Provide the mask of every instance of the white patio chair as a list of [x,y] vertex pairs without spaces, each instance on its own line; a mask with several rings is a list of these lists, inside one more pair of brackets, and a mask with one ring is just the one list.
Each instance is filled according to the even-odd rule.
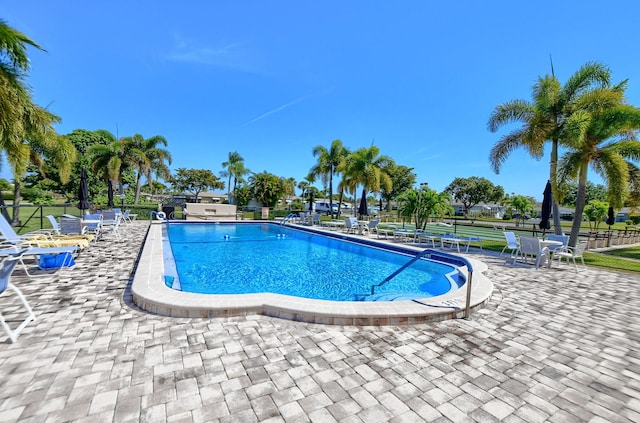
[[548,247],[542,247],[538,238],[526,236],[521,236],[519,242],[519,247],[515,257],[514,256],[513,263],[515,263],[518,256],[521,256],[525,264],[530,256],[535,262],[536,269],[538,269],[545,260],[548,268],[550,266],[549,255],[549,251]]
[[579,242],[574,248],[569,246],[562,248],[562,247],[558,249],[554,252],[553,257],[558,259],[558,264],[560,264],[563,258],[567,258],[567,265],[570,258],[573,262],[576,272],[578,272],[578,266],[577,268],[576,258],[580,259],[583,267],[585,266],[583,254],[587,247],[588,241],[584,240]]
[[131,210],[125,210],[123,214],[122,215],[122,221],[125,223],[130,224],[136,219],[137,215],[138,214],[130,214]]
[[345,218],[345,231],[348,233],[353,233],[355,234],[358,229],[358,222],[356,218],[354,217],[349,217]]
[[109,232],[113,233],[116,239],[119,240],[121,239],[119,232],[119,228],[121,219],[121,217],[117,215],[114,211],[103,211],[102,216],[102,222],[100,226],[101,233],[109,233]]
[[565,235],[548,234],[547,240],[552,241],[557,241],[562,242],[562,245],[549,246],[549,248],[552,258],[556,251],[561,251],[566,250],[566,248],[568,244],[569,236]]
[[511,258],[517,252],[519,245],[518,240],[514,232],[503,231],[506,240],[506,244],[501,253],[500,256],[504,253],[507,248],[511,250],[510,254]]

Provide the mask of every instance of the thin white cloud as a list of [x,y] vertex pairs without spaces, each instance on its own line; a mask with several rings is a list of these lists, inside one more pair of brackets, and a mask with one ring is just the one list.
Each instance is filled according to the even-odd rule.
[[443,153],[436,153],[422,158],[422,161],[430,161],[439,158],[443,156]]
[[181,35],[176,33],[174,36],[174,45],[172,51],[162,57],[167,61],[203,64],[207,65],[225,67],[247,71],[253,71],[253,67],[249,62],[245,44],[237,42],[215,47],[205,46],[198,45],[194,40],[186,38]]
[[271,115],[281,111],[291,106],[301,102],[310,96],[308,95],[299,98],[295,100],[291,101],[273,109],[245,123],[245,125],[250,125],[267,117]]

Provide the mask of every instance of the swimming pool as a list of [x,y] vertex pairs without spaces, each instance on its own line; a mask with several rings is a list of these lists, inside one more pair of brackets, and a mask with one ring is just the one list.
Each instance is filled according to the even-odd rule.
[[167,230],[166,269],[176,269],[167,275],[170,286],[188,292],[208,294],[244,294],[266,292],[316,299],[338,301],[388,301],[424,298],[445,294],[458,288],[465,282],[453,265],[420,259],[372,292],[372,286],[378,284],[408,262],[412,257],[388,250],[267,223],[246,224],[224,223],[194,223],[190,224],[169,224]]
[[[402,325],[465,317],[467,312],[482,308],[491,298],[494,286],[484,273],[487,269],[487,265],[473,257],[467,256],[463,260],[473,266],[473,275],[471,279],[470,267],[462,267],[463,272],[468,275],[468,282],[461,288],[442,295],[417,300],[395,301],[332,301],[312,299],[270,293],[209,295],[178,291],[167,286],[164,278],[171,269],[166,268],[164,247],[167,237],[167,221],[150,221],[147,234],[136,265],[130,292],[133,303],[141,309],[151,313],[180,318],[232,318],[258,314],[266,316],[318,324],[369,326]],[[300,230],[311,233],[326,233],[330,236],[356,243],[379,246],[393,250],[400,250],[415,254],[427,251],[412,245],[397,245],[391,242],[347,234],[332,233],[315,228],[305,227]],[[190,224],[190,221],[177,224]]]

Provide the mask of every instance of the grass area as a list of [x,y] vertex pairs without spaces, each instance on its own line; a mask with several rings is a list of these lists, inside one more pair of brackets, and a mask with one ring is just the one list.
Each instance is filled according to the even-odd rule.
[[[629,259],[609,254],[611,252],[610,251],[603,253],[585,252],[584,256],[585,264],[596,267],[636,273],[640,273],[640,261],[629,260]],[[640,247],[635,247],[639,251],[635,254],[640,254]]]
[[640,246],[635,247],[628,247],[603,251],[601,254],[609,256],[613,256],[638,260],[640,260]]

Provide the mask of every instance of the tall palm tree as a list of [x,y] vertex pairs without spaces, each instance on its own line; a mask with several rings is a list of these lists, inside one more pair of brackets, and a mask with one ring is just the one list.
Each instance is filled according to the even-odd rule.
[[561,231],[558,203],[562,200],[562,187],[558,186],[557,169],[559,146],[572,137],[583,115],[579,106],[581,97],[598,88],[609,86],[610,72],[605,66],[599,63],[587,63],[571,76],[563,87],[554,75],[540,77],[532,89],[532,103],[525,100],[514,100],[497,106],[491,114],[488,125],[490,131],[495,132],[507,123],[521,122],[523,126],[502,137],[491,150],[489,158],[495,172],[499,174],[500,168],[511,152],[518,148],[525,148],[533,158],[540,159],[544,156],[544,142],[551,141],[550,168],[550,178],[554,198],[553,207],[554,229],[558,235]]
[[[5,20],[0,20],[0,149],[4,153],[14,176],[17,194],[14,200],[14,222],[18,221],[20,186],[20,181],[30,162],[40,166],[43,154],[49,154],[55,163],[60,166],[61,178],[68,178],[71,164],[76,158],[71,145],[58,137],[52,125],[59,122],[60,118],[35,104],[32,99],[30,91],[24,80],[29,67],[27,52],[28,46],[43,50],[39,45],[25,35],[6,24]],[[3,207],[2,212],[7,220],[11,220]],[[4,199],[0,192],[0,204],[4,207]]]
[[584,212],[588,171],[590,167],[603,178],[606,184],[609,204],[614,207],[621,207],[630,190],[630,177],[637,177],[636,165],[630,162],[640,160],[640,142],[637,137],[637,131],[640,127],[640,109],[626,104],[624,97],[627,81],[624,81],[616,86],[595,91],[581,100],[586,104],[581,105],[585,111],[580,127],[580,135],[570,139],[566,146],[570,149],[562,158],[559,169],[560,180],[578,179],[578,190],[574,218],[568,245],[576,245]]
[[378,147],[373,145],[368,148],[360,148],[349,155],[346,160],[345,169],[345,173],[343,179],[344,186],[355,195],[358,186],[362,186],[362,194],[361,199],[366,198],[367,192],[379,192],[382,186],[389,192],[392,187],[392,182],[390,176],[384,171],[393,160],[389,156],[381,155]]
[[95,144],[90,146],[87,152],[91,160],[92,170],[96,176],[115,187],[119,186],[122,193],[123,191],[123,185],[122,176],[123,172],[134,166],[138,157],[137,153],[128,147],[128,143],[123,139],[117,139],[109,132],[105,130],[99,130],[95,132],[107,140],[107,144]]
[[[234,203],[232,195],[235,190],[238,183],[240,182],[244,182],[244,176],[250,173],[250,170],[245,167],[244,162],[244,158],[236,151],[228,153],[228,160],[222,163],[222,167],[226,169],[221,172],[221,177],[228,177],[227,190],[229,205]],[[234,182],[232,189],[231,182],[232,178]]]
[[[294,177],[284,178],[285,196],[285,200],[289,200],[290,201],[290,197],[296,196],[295,195],[296,182]],[[290,205],[289,201],[288,205]]]
[[[329,191],[329,201],[330,205],[333,203],[333,178],[339,169],[341,164],[345,161],[348,154],[348,150],[343,145],[342,141],[338,139],[333,140],[329,149],[321,145],[318,145],[313,148],[313,156],[319,158],[315,166],[311,169],[311,173],[322,178],[324,184],[328,179]],[[330,206],[331,209],[331,217],[334,218],[333,207]]]
[[162,169],[159,171],[164,172],[168,169],[165,162],[171,163],[171,155],[169,151],[157,146],[160,144],[166,147],[168,143],[164,137],[157,135],[150,138],[146,139],[140,134],[136,134],[131,137],[123,138],[128,154],[136,169],[136,186],[134,200],[134,204],[138,204],[141,187],[142,175],[146,176],[147,181],[151,181],[152,170]]

